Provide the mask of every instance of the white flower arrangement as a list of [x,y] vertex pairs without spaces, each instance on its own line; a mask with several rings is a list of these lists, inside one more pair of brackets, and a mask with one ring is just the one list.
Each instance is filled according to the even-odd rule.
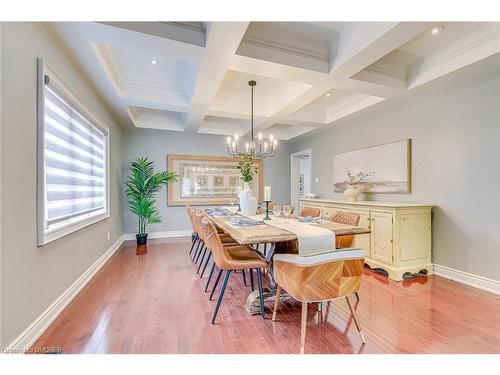
[[374,172],[366,172],[360,171],[356,173],[352,172],[350,169],[346,169],[347,178],[345,181],[347,184],[352,186],[361,184],[364,180],[370,176],[374,175]]

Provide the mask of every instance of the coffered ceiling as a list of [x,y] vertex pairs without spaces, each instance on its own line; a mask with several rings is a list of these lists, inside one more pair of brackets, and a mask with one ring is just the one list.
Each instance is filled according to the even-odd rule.
[[487,57],[500,52],[500,28],[498,23],[472,22],[317,22],[152,22],[74,23],[69,22],[50,25],[90,78],[118,119],[126,126],[225,135],[246,134],[250,127],[250,95],[249,80],[255,80],[254,117],[257,131],[274,134],[278,139],[289,140],[318,128],[335,125],[336,121],[382,101],[405,95],[409,90]]

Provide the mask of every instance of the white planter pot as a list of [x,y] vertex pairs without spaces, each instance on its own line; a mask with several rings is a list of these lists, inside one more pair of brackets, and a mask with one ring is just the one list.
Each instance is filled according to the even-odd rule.
[[258,203],[256,198],[252,196],[252,191],[248,182],[244,184],[244,188],[240,193],[239,197],[240,203],[241,213],[245,215],[255,215],[257,210]]
[[344,195],[346,196],[348,201],[350,201],[355,202],[361,194],[357,185],[348,185],[346,190],[344,191]]

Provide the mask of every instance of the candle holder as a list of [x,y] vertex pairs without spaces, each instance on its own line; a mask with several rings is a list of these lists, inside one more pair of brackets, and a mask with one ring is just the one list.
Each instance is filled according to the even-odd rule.
[[265,201],[266,205],[266,215],[263,220],[271,220],[271,218],[269,216],[269,203],[272,201]]

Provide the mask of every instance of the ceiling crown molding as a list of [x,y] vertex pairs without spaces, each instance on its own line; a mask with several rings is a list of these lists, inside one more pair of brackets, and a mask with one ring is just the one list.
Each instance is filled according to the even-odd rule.
[[200,47],[205,47],[206,41],[206,30],[201,22],[98,22],[102,24],[135,32],[149,35],[160,38],[173,40],[179,42],[189,44]]
[[322,73],[328,73],[330,70],[330,52],[328,48],[320,48],[322,47],[313,48],[309,45],[304,44],[298,45],[270,39],[259,35],[246,35],[241,42],[236,53],[238,55],[272,62],[287,66],[291,66]]
[[98,43],[91,42],[90,45],[106,74],[108,78],[111,82],[117,94],[120,94],[123,86],[123,78],[120,72],[112,51],[110,47],[106,44]]
[[321,62],[330,63],[329,54],[328,50],[326,52],[303,47],[299,47],[289,44],[263,38],[251,37],[245,37],[242,42],[242,44],[264,48],[281,52],[287,54],[294,55],[305,58],[316,60]]
[[500,52],[500,25],[497,23],[492,23],[463,38],[456,41],[445,48],[427,56],[419,62],[414,64],[408,69],[407,80],[409,89],[413,88],[468,65],[499,52]]
[[205,34],[206,30],[201,22],[162,22],[164,21],[160,22],[160,23],[180,28]]
[[129,78],[125,79],[121,73],[116,62],[112,49],[107,45],[100,43],[91,43],[91,46],[97,58],[104,70],[108,78],[111,82],[118,96],[125,98],[139,100],[151,100],[169,103],[175,106],[188,107],[190,104],[191,98],[187,90],[170,87],[149,82],[145,82],[139,79]]
[[379,74],[382,74],[394,78],[402,80],[406,80],[406,74],[396,70],[387,68],[387,67],[375,65],[370,65],[363,70],[368,71]]

